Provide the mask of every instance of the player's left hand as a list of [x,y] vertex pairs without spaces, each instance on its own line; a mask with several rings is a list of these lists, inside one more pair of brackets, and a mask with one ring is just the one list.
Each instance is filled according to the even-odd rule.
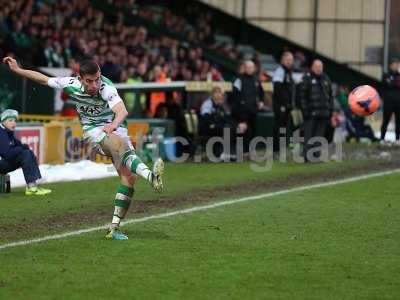
[[17,62],[14,58],[8,56],[8,57],[3,58],[3,63],[7,64],[9,67],[11,71],[16,72],[20,70],[20,68]]
[[108,124],[106,124],[103,129],[104,132],[108,135],[109,135],[114,131],[116,130],[116,126],[114,124],[110,123]]

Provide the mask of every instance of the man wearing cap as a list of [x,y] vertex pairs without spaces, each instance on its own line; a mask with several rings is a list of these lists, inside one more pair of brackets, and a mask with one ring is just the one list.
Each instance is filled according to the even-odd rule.
[[41,177],[40,171],[34,154],[27,145],[23,144],[15,137],[14,133],[17,123],[18,117],[18,113],[16,110],[8,109],[1,114],[0,118],[1,122],[0,127],[0,173],[4,174],[15,170],[21,167],[27,184],[25,195],[45,195],[51,193],[51,190],[42,188],[38,186],[37,182]]

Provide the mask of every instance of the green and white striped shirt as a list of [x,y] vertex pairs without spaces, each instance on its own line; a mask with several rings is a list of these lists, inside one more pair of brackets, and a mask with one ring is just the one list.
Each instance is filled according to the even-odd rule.
[[118,103],[123,102],[113,84],[108,78],[101,76],[101,83],[99,93],[93,96],[86,93],[78,77],[61,77],[51,78],[47,81],[49,86],[56,89],[62,89],[65,93],[69,94],[71,101],[75,103],[77,111],[79,115],[82,126],[85,131],[95,127],[104,126],[104,125],[113,121],[115,113],[111,109]]

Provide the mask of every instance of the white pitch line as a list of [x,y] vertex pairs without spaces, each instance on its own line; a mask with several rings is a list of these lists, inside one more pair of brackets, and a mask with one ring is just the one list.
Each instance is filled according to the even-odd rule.
[[[304,191],[312,189],[326,187],[358,181],[378,177],[389,175],[400,172],[400,169],[394,169],[388,171],[373,173],[361,176],[357,176],[344,179],[337,180],[288,189],[246,197],[223,201],[207,205],[200,206],[164,213],[154,215],[135,219],[130,219],[122,223],[122,225],[141,223],[151,220],[160,219],[196,212],[239,203],[257,200],[264,198],[269,198],[290,193]],[[101,226],[93,227],[85,229],[68,232],[61,234],[51,235],[39,238],[8,243],[6,244],[0,245],[0,250],[20,246],[33,244],[51,240],[55,240],[84,234],[107,229],[109,224]]]

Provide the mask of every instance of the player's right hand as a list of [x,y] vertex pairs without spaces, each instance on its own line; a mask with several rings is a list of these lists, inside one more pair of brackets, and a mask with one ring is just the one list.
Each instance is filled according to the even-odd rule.
[[3,59],[3,63],[7,64],[11,70],[11,71],[15,72],[19,70],[20,68],[17,62],[14,58],[8,56]]
[[106,124],[103,129],[103,130],[107,135],[108,136],[114,131],[115,131],[117,127],[114,124],[110,123],[108,124]]

